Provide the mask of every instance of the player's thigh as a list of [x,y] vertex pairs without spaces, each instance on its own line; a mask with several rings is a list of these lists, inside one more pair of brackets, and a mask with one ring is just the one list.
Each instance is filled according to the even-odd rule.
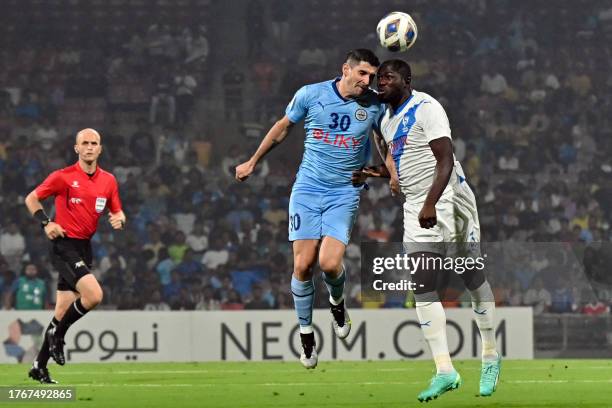
[[454,206],[455,213],[462,221],[461,227],[456,229],[462,242],[480,242],[481,238],[479,218],[477,208],[476,199],[470,187],[465,183],[464,183],[457,187],[457,191],[455,195]]
[[351,189],[346,192],[336,193],[331,193],[326,196],[323,203],[322,224],[322,236],[333,238],[346,246],[350,239],[351,232],[357,216],[360,199],[359,190]]
[[322,240],[321,247],[319,251],[319,264],[322,271],[326,273],[337,274],[341,271],[343,259],[346,247],[345,244],[337,239],[330,236],[325,236]]
[[299,190],[295,190],[291,193],[289,205],[289,224],[288,222],[289,241],[304,240],[319,240],[321,236],[321,208],[320,204],[322,194],[318,193]]
[[294,274],[300,281],[309,280],[312,276],[312,267],[315,265],[320,241],[318,240],[306,239],[308,240],[297,240],[293,241],[294,272]]
[[51,260],[52,264],[58,272],[60,276],[58,283],[58,290],[64,291],[69,290],[76,291],[77,282],[83,277],[91,273],[90,269],[91,261],[91,249],[72,241],[59,238],[53,241],[51,251]]
[[404,216],[404,232],[403,237],[404,249],[407,254],[422,252],[431,252],[442,253],[439,246],[444,242],[445,228],[444,222],[441,223],[439,207],[437,204],[436,209],[437,222],[435,226],[431,228],[424,228],[420,226],[418,217],[422,206],[419,204],[410,204],[406,203],[403,208]]
[[54,315],[57,320],[61,320],[67,310],[72,304],[75,300],[79,298],[79,294],[71,290],[56,290],[56,302],[54,311]]

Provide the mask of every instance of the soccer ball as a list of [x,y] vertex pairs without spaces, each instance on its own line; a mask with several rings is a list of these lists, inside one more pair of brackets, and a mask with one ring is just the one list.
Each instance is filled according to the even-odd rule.
[[394,52],[407,50],[414,45],[417,38],[418,32],[416,24],[413,19],[409,14],[401,12],[391,12],[382,18],[377,25],[377,33],[381,45],[389,50]]

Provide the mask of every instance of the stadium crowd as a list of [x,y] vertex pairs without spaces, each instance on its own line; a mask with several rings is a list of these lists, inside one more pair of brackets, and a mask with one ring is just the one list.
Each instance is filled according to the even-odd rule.
[[[299,85],[332,77],[338,70],[338,56],[357,42],[335,34],[337,13],[329,13],[329,21],[319,16],[315,26],[300,25],[324,34],[313,36],[301,29],[308,39],[292,47],[282,34],[287,20],[298,22],[308,19],[310,2],[296,3],[292,11],[268,7],[262,17],[252,5],[246,15],[250,36],[260,35],[262,42],[247,44],[241,64],[215,64],[215,50],[208,47],[207,26],[173,27],[153,23],[145,31],[124,30],[112,47],[95,49],[77,41],[63,47],[41,40],[27,46],[3,49],[0,67],[0,286],[3,308],[45,308],[53,302],[56,274],[50,269],[46,239],[23,205],[23,199],[50,171],[75,162],[70,148],[77,126],[99,127],[105,148],[100,166],[117,175],[128,224],[125,231],[114,235],[105,221],[94,239],[95,274],[103,284],[105,308],[160,310],[224,310],[293,308],[288,290],[292,267],[291,247],[287,240],[287,206],[291,184],[301,156],[299,130],[289,137],[293,140],[270,155],[246,185],[233,182],[233,167],[243,159],[274,116],[280,114]],[[416,1],[414,12],[422,36],[406,57],[412,65],[414,88],[431,93],[446,107],[451,123],[456,158],[461,161],[478,199],[483,241],[508,241],[507,259],[489,274],[499,305],[534,305],[536,312],[609,313],[612,283],[609,270],[612,208],[612,47],[612,10],[592,1],[529,2],[530,9],[503,0],[492,2],[442,2],[435,8]],[[374,181],[362,197],[359,214],[347,252],[349,307],[360,306],[360,241],[401,241],[403,225],[400,202],[389,195],[387,184]],[[198,102],[211,97],[201,83],[222,77],[224,110],[206,121],[232,120],[228,134],[201,136]],[[348,13],[349,23],[340,28],[364,34],[361,45],[374,47],[375,40],[370,33],[376,22],[360,13]],[[41,288],[38,301],[20,302],[19,290],[34,279]],[[558,243],[543,251],[529,251],[518,242]],[[275,21],[269,34],[254,20],[267,17]],[[579,265],[559,255],[559,245],[575,254]],[[368,307],[403,307],[406,303],[381,301]],[[353,2],[333,1],[338,10]],[[394,56],[378,48],[381,59]],[[324,295],[316,301],[326,308]],[[446,30],[428,29],[443,24]]]

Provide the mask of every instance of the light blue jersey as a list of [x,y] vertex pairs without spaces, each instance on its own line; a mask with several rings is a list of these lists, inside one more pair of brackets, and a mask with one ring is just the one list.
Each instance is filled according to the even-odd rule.
[[306,133],[304,153],[295,184],[307,184],[311,186],[324,188],[351,185],[351,175],[353,171],[361,169],[369,159],[370,151],[369,135],[384,110],[371,90],[358,100],[343,98],[337,90],[338,79],[307,85],[298,90],[286,110],[286,114],[291,122],[296,123],[303,119]]
[[289,240],[320,239],[325,236],[331,236],[347,245],[359,206],[361,187],[354,187],[351,182],[352,172],[363,168],[369,158],[370,150],[369,135],[384,111],[374,92],[369,91],[359,100],[342,98],[336,86],[337,79],[304,86],[296,94],[286,109],[286,114],[291,122],[296,123],[304,118],[306,134],[304,155],[293,187],[289,205]]

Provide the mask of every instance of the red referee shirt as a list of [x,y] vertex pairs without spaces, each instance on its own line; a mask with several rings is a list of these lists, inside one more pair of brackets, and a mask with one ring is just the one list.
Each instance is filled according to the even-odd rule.
[[103,170],[98,166],[96,171],[92,177],[85,173],[77,162],[73,165],[53,172],[34,190],[41,201],[50,196],[55,196],[55,209],[56,213],[54,221],[64,228],[67,237],[81,239],[89,239],[95,234],[99,218],[107,207],[113,213],[121,211],[121,204],[116,179],[112,174]]

